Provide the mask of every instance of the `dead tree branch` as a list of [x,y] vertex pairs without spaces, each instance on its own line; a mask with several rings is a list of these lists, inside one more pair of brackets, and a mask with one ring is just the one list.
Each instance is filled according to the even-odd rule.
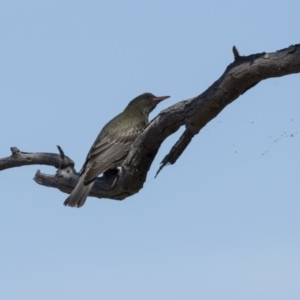
[[[163,141],[169,136],[178,130],[181,126],[185,126],[185,131],[163,160],[157,175],[166,164],[174,164],[189,144],[194,136],[210,121],[214,118],[229,104],[264,79],[283,76],[300,72],[300,43],[272,53],[260,53],[242,57],[236,47],[233,48],[234,62],[229,65],[222,76],[205,91],[197,97],[179,102],[161,112],[145,129],[134,142],[128,155],[119,172],[106,172],[103,177],[98,178],[91,192],[91,196],[120,200],[124,199],[138,192],[143,186],[149,169]],[[44,153],[29,153],[21,152],[16,148],[11,148],[12,153],[10,157],[0,159],[0,171],[9,168],[35,164],[51,165],[57,168],[56,175],[48,175],[37,171],[34,180],[41,185],[57,188],[63,192],[70,193],[78,180],[78,175],[74,169],[74,162],[64,154],[59,146],[60,154]]]

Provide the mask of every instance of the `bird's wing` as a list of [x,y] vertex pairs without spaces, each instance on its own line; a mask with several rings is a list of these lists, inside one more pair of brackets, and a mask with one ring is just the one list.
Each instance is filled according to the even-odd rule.
[[84,167],[85,169],[85,183],[91,182],[93,180],[100,174],[111,168],[115,168],[120,165],[127,155],[131,145],[137,136],[141,131],[132,129],[124,133],[115,137],[108,134],[104,135],[100,134],[91,149],[89,153]]

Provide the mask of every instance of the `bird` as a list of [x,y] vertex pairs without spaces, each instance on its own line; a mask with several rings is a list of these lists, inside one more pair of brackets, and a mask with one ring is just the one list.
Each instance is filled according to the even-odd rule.
[[127,156],[131,146],[135,139],[143,130],[149,122],[148,117],[151,111],[153,111],[157,104],[171,96],[162,96],[158,97],[150,93],[144,93],[131,100],[122,113],[119,114],[107,123],[100,132],[87,155],[85,162],[80,172],[80,176],[78,182],[72,192],[64,202],[64,206],[76,207],[78,208],[83,206],[94,184],[96,178],[101,174],[111,169],[115,169],[121,165]]

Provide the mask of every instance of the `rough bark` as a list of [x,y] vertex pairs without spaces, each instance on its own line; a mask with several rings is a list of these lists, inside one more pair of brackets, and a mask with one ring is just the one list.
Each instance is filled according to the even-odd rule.
[[[234,60],[226,69],[223,75],[204,92],[198,96],[178,103],[164,110],[146,127],[133,144],[127,158],[118,172],[108,172],[103,176],[97,179],[90,195],[95,197],[122,200],[136,193],[142,188],[151,164],[163,141],[170,135],[177,131],[181,126],[185,126],[185,131],[163,160],[159,172],[167,164],[174,164],[189,144],[194,136],[210,121],[218,115],[225,107],[262,80],[296,73],[300,73],[300,43],[272,53],[261,53],[241,57],[236,47],[233,48]],[[16,147],[11,148],[12,155],[6,158],[0,159],[0,171],[9,168],[35,164],[50,165],[58,169],[55,175],[43,174],[38,170],[34,178],[37,183],[45,186],[57,188],[63,192],[70,193],[76,184],[78,176],[74,168],[74,162],[63,153],[62,149],[58,146],[60,154],[46,153],[28,153],[19,151]]]

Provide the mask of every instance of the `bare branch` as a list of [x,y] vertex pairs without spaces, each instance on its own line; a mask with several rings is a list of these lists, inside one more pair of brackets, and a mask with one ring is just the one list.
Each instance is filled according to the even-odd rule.
[[236,60],[237,60],[241,57],[237,48],[235,47],[237,46],[233,46],[233,50],[232,48],[233,52],[235,61]]
[[[264,79],[283,76],[300,72],[300,43],[273,53],[261,53],[248,56],[240,56],[237,48],[233,47],[235,61],[228,66],[222,76],[200,95],[191,99],[182,101],[162,111],[145,129],[138,137],[133,144],[130,151],[119,172],[113,170],[105,173],[102,177],[97,179],[91,192],[91,196],[121,200],[138,192],[143,186],[149,169],[162,143],[167,137],[175,132],[183,125],[187,128],[182,135],[163,160],[157,175],[166,164],[174,164],[189,144],[194,136],[210,121],[214,118],[229,104],[235,100],[241,95]],[[38,184],[57,188],[66,193],[70,193],[78,180],[78,175],[74,169],[74,162],[64,154],[59,146],[60,155],[47,153],[29,153],[21,152],[16,148],[12,148],[12,156],[0,160],[0,170],[25,165],[40,164],[51,165],[58,169],[55,175],[49,175],[37,172],[34,179]]]
[[46,165],[53,166],[56,168],[65,168],[70,166],[74,168],[74,162],[69,157],[65,156],[60,146],[57,146],[61,154],[47,153],[36,153],[22,152],[16,147],[11,147],[12,156],[0,159],[0,171],[10,168],[23,166],[28,165]]

